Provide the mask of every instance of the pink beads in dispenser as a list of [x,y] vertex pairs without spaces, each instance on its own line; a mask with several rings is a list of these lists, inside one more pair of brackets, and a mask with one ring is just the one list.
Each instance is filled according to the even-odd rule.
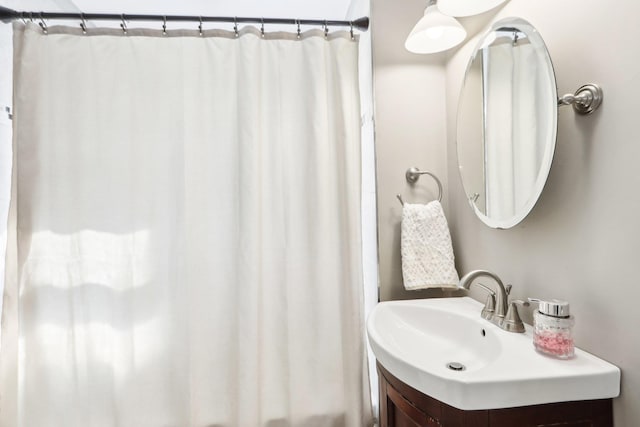
[[570,314],[568,302],[556,300],[545,301],[537,299],[530,298],[529,301],[538,303],[538,309],[534,313],[534,322],[533,343],[536,350],[544,354],[563,359],[568,359],[574,356],[575,349],[572,330],[574,325],[574,318]]

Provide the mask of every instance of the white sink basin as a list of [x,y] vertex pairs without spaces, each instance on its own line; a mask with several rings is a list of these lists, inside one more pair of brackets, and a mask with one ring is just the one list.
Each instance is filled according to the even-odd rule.
[[[610,398],[618,396],[620,387],[620,369],[613,365],[577,348],[575,357],[569,360],[559,360],[539,354],[533,347],[531,329],[527,324],[525,333],[509,333],[479,317],[483,305],[468,297],[381,302],[376,306],[367,321],[367,330],[371,347],[379,362],[392,374],[410,386],[449,405],[465,410],[494,409],[558,402]],[[446,366],[451,362],[464,364],[465,370],[455,371]]]

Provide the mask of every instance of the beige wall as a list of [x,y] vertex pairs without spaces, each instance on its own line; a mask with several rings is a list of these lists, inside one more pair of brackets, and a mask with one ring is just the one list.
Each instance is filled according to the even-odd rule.
[[377,175],[377,190],[380,300],[439,296],[440,292],[426,291],[408,292],[403,289],[400,262],[400,221],[402,210],[395,194],[401,194],[406,201],[417,202],[426,202],[437,198],[437,184],[430,178],[424,175],[414,187],[407,184],[404,174],[407,169],[414,166],[430,171],[439,177],[445,189],[443,204],[447,205],[447,161],[445,101],[446,78],[444,66],[446,58],[444,54],[427,56],[411,54],[404,49],[404,40],[419,16],[423,13],[425,2],[421,0],[404,0],[401,6],[394,0],[373,0],[372,5],[371,25],[373,41]]
[[[490,230],[478,220],[467,205],[457,172],[455,149],[455,121],[458,95],[468,57],[475,44],[473,40],[451,54],[444,67],[445,95],[438,84],[442,81],[435,58],[405,61],[402,53],[390,58],[389,49],[403,50],[401,44],[379,49],[385,56],[375,60],[378,189],[381,299],[407,298],[407,293],[401,291],[398,228],[399,205],[394,206],[393,193],[403,186],[402,175],[409,163],[430,168],[440,175],[446,174],[447,202],[445,206],[453,236],[459,273],[479,268],[492,270],[513,286],[513,297],[564,298],[570,302],[577,321],[575,332],[578,346],[619,366],[623,370],[622,395],[614,403],[616,427],[640,427],[640,312],[637,308],[640,297],[637,268],[640,254],[640,142],[636,136],[640,117],[635,84],[640,80],[640,56],[638,52],[640,3],[628,0],[611,3],[592,0],[511,0],[502,10],[464,21],[469,27],[482,28],[503,17],[518,16],[531,22],[545,39],[553,60],[560,93],[572,92],[582,83],[597,82],[605,89],[605,101],[600,110],[590,117],[579,117],[566,107],[559,112],[558,142],[553,167],[545,189],[536,207],[521,224],[510,230]],[[418,18],[423,1],[406,0],[415,16],[377,15],[375,9],[393,9],[395,0],[375,0],[374,5],[374,48],[391,39],[389,32],[402,30],[402,39]],[[446,120],[446,130],[441,129],[441,120]]]

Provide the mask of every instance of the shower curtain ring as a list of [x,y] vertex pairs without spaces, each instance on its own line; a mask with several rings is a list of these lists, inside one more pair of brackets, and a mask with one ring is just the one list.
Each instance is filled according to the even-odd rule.
[[295,21],[297,21],[297,38],[300,39],[301,37],[301,28],[300,21],[299,19]]
[[324,24],[324,37],[327,38],[328,36],[329,31],[328,28],[327,22],[325,19]]
[[237,21],[237,17],[234,17],[234,25],[233,29],[234,31],[235,37],[238,37],[239,35]]
[[350,34],[351,40],[355,40],[354,31],[353,21],[350,21]]
[[82,30],[83,34],[87,34],[87,30],[85,18],[83,13],[81,13],[80,16],[81,21],[80,26]]
[[199,35],[202,36],[203,36],[203,21],[201,15],[199,18],[199,27],[198,25]]
[[261,37],[263,38],[265,37],[264,22],[264,18],[261,18],[261,29],[260,27]]
[[122,29],[125,36],[127,33],[127,28],[125,16],[123,13],[121,16],[121,22],[120,26]]
[[162,25],[163,31],[163,36],[166,36],[167,34],[166,29],[167,25],[166,27],[167,20],[166,16],[163,16],[163,27]]
[[40,11],[40,22],[39,24],[42,29],[44,34],[48,34],[48,28],[44,20],[42,11],[41,13]]

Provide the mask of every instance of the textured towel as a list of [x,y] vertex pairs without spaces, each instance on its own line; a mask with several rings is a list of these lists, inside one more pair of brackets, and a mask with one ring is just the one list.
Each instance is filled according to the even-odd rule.
[[401,231],[401,250],[404,285],[407,290],[412,290],[435,287],[457,287],[459,280],[454,264],[454,257],[449,228],[440,202],[434,201],[425,205],[404,203]]

